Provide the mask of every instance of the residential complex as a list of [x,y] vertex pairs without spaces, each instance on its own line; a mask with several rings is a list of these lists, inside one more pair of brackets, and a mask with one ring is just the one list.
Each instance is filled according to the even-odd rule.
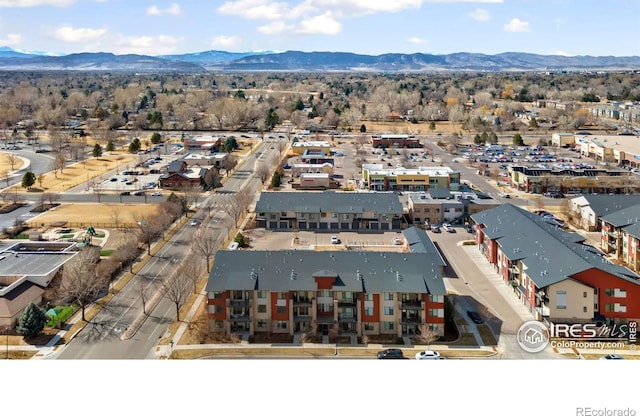
[[262,192],[255,208],[258,227],[274,230],[373,230],[400,230],[403,218],[403,208],[396,193],[362,193],[325,191],[327,192]]
[[378,335],[384,334],[400,336],[433,332],[441,336],[444,332],[444,299],[446,292],[442,278],[442,269],[446,264],[424,231],[412,228],[404,233],[410,253],[333,251],[321,252],[289,250],[277,251],[218,251],[207,283],[209,327],[211,331],[230,333],[253,333],[259,332],[296,334],[307,333],[325,335],[331,334]]
[[475,224],[477,247],[495,267],[505,283],[513,287],[514,293],[538,319],[556,322],[603,322],[612,323],[620,321],[640,320],[640,303],[633,301],[640,296],[640,277],[628,269],[610,262],[599,251],[585,243],[585,238],[576,233],[567,232],[547,222],[540,216],[510,204],[505,204],[499,207],[476,214],[471,217]]
[[406,169],[401,167],[385,169],[382,164],[363,164],[362,169],[362,177],[365,188],[370,190],[381,191],[425,191],[431,188],[439,188],[455,191],[459,190],[460,184],[460,172],[447,167],[421,166],[415,169]]

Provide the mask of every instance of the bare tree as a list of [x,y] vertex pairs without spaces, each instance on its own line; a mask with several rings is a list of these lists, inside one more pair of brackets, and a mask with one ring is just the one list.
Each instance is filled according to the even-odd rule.
[[225,170],[225,176],[227,176],[228,178],[229,173],[237,164],[237,160],[234,155],[229,154],[224,160],[222,164],[222,166]]
[[163,285],[164,297],[166,298],[174,304],[176,308],[176,320],[180,322],[180,308],[185,302],[191,290],[193,283],[187,275],[180,273],[177,271],[167,278]]
[[193,253],[205,260],[207,273],[210,273],[210,265],[211,259],[214,255],[218,247],[217,242],[217,235],[215,235],[211,232],[207,231],[206,227],[201,227],[192,241],[191,246]]
[[288,145],[287,141],[281,140],[280,139],[277,143],[277,147],[280,154],[281,155],[283,154],[286,149],[287,149]]
[[143,314],[147,315],[146,307],[146,303],[147,299],[146,294],[146,286],[144,281],[140,279],[137,283],[138,293],[139,293],[142,304],[143,310]]
[[208,169],[204,177],[204,181],[205,187],[206,189],[210,189],[214,188],[219,184],[220,176],[217,168],[215,167],[210,167],[212,168]]
[[85,308],[94,301],[107,282],[97,276],[94,268],[99,261],[99,248],[95,247],[86,247],[64,265],[60,296],[64,301],[76,304],[81,308],[82,320],[86,322],[85,313]]
[[11,169],[12,171],[15,170],[15,166],[18,161],[18,157],[17,155],[13,153],[9,153],[8,155],[9,161],[11,165]]
[[198,184],[191,184],[191,185],[184,187],[180,193],[186,204],[187,211],[191,206],[196,205],[202,191],[202,186]]
[[[202,276],[203,272],[202,262],[196,260],[191,250],[185,257],[181,263],[178,268],[179,272],[187,277],[192,282],[194,293],[196,293],[197,289],[197,284]],[[207,273],[209,273],[209,267],[209,263],[207,263]]]
[[163,235],[163,231],[162,225],[157,216],[150,216],[148,217],[136,218],[137,228],[138,241],[141,243],[146,245],[147,249],[147,254],[151,255],[150,248],[151,248],[151,244]]
[[269,177],[270,171],[269,167],[264,163],[259,163],[256,169],[256,173],[257,177],[261,180],[261,183],[264,183],[267,179]]

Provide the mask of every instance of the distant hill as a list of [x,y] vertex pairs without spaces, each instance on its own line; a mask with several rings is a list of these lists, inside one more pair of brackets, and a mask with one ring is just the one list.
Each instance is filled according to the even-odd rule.
[[312,52],[290,51],[280,53],[266,52],[247,52],[237,53],[213,50],[187,54],[154,56],[138,55],[116,55],[109,53],[82,53],[58,56],[49,56],[45,53],[28,53],[0,46],[0,70],[74,70],[97,71],[171,71],[192,72],[215,71],[305,71],[314,72],[333,71],[386,72],[484,71],[489,72],[520,71],[602,71],[625,70],[640,71],[640,56],[623,57],[607,56],[576,56],[542,55],[514,52],[491,55],[464,52],[440,55],[418,53],[410,54],[397,54],[393,53],[374,56],[344,52]]

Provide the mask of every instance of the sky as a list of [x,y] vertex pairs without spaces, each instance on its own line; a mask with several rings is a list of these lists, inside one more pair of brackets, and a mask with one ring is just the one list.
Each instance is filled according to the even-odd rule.
[[446,54],[460,52],[495,54],[505,52],[524,52],[549,55],[640,56],[640,44],[636,32],[640,22],[640,0],[296,0],[173,0],[0,0],[0,45],[20,50],[64,54],[86,52],[136,53],[155,56],[217,50],[233,52],[260,51],[283,52],[287,50],[345,52],[373,55],[389,53],[413,53]]

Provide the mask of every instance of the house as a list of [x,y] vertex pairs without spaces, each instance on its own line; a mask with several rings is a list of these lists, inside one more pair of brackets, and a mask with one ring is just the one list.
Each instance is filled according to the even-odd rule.
[[45,290],[60,268],[77,253],[73,250],[75,243],[31,241],[25,241],[17,243],[10,241],[1,241],[0,246],[0,326],[12,326],[16,324],[23,310],[31,303],[40,304]]
[[398,197],[395,193],[358,193],[325,191],[323,192],[262,192],[256,204],[255,210],[258,227],[276,230],[316,230],[320,231],[339,230],[400,230],[402,225],[403,208]]
[[584,243],[586,239],[577,233],[567,232],[545,221],[542,217],[510,204],[506,204],[471,216],[475,226],[478,248],[490,263],[494,265],[505,283],[513,288],[514,295],[539,319],[556,323],[605,322],[610,324],[621,321],[640,321],[640,277],[627,268],[610,263],[601,253]]
[[259,333],[312,334],[392,335],[401,336],[433,332],[439,335],[444,335],[444,300],[446,292],[442,277],[444,261],[423,230],[412,230],[406,237],[417,251],[409,253],[385,252],[319,252],[290,250],[278,251],[218,251],[206,286],[209,330],[215,332],[251,334]]
[[171,162],[167,168],[167,172],[161,175],[158,180],[161,188],[164,189],[173,189],[175,190],[184,189],[195,186],[204,187],[204,179],[208,169],[200,167],[189,168],[186,160],[179,159]]

